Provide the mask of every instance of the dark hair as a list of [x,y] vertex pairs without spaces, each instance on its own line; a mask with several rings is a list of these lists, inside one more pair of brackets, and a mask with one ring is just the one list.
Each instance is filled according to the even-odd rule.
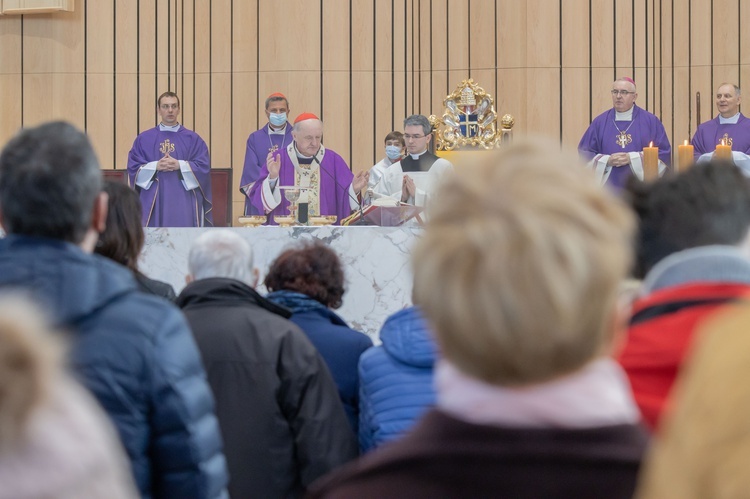
[[339,308],[342,303],[342,297],[345,291],[343,269],[338,255],[323,243],[319,241],[305,243],[299,248],[286,250],[272,263],[264,282],[269,291],[287,290],[302,293],[333,309]]
[[284,101],[287,109],[289,108],[289,104],[287,99],[285,97],[277,96],[270,96],[265,100],[265,104],[264,109],[268,109],[269,105],[273,102]]
[[32,128],[24,129],[7,143],[0,156],[0,208],[7,233],[58,239],[78,244],[82,241],[91,224],[94,203],[101,189],[102,176],[96,156],[86,136],[70,124],[63,122],[51,122]]
[[170,91],[166,91],[159,96],[157,100],[157,107],[160,107],[161,101],[164,97],[172,97],[177,99],[178,107],[180,107],[180,100],[178,96],[175,92]]
[[384,142],[386,142],[390,140],[395,140],[399,141],[403,148],[404,146],[405,148],[405,140],[403,136],[403,133],[399,131],[391,131],[391,132],[387,134],[384,140]]
[[134,272],[138,272],[137,261],[144,244],[145,239],[141,221],[142,211],[139,195],[134,190],[122,182],[118,181],[105,181],[103,189],[109,196],[106,229],[100,234],[99,241],[95,248],[95,252],[127,267]]
[[425,136],[432,134],[432,126],[429,122],[429,120],[426,116],[422,115],[415,114],[408,117],[404,120],[404,129],[408,126],[420,126],[423,130]]
[[636,277],[643,277],[656,263],[673,253],[690,248],[715,244],[736,245],[747,236],[750,225],[750,186],[747,179],[734,164],[722,161],[697,164],[685,172],[663,178],[651,184],[630,181],[627,191],[632,206],[639,218],[639,226],[636,241]]

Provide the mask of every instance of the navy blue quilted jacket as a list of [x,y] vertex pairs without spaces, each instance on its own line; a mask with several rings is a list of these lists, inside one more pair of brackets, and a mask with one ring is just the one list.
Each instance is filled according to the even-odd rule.
[[69,333],[71,342],[70,363],[81,382],[93,393],[114,423],[130,459],[135,480],[143,498],[213,498],[226,496],[227,475],[218,424],[213,412],[213,400],[195,343],[185,320],[177,308],[161,299],[139,292],[130,271],[102,257],[86,254],[74,245],[49,239],[10,236],[0,240],[0,291],[28,290],[49,314],[55,324]]
[[412,307],[400,311],[386,319],[380,333],[381,345],[368,350],[361,356],[359,364],[360,392],[360,409],[359,440],[362,453],[370,450],[389,440],[395,439],[406,431],[430,408],[435,404],[435,393],[433,385],[433,368],[436,356],[436,345],[418,308]]

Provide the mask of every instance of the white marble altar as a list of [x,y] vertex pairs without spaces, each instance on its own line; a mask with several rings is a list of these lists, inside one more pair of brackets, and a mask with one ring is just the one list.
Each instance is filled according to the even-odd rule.
[[[417,227],[293,227],[287,228],[262,226],[251,228],[236,227],[228,229],[240,235],[250,243],[254,251],[254,264],[259,269],[262,283],[270,264],[282,250],[300,241],[315,238],[323,241],[338,253],[344,265],[347,291],[343,298],[343,306],[336,311],[354,328],[366,333],[376,340],[381,325],[389,315],[411,304],[412,273],[409,261],[410,249],[421,229]],[[178,294],[185,285],[185,276],[187,272],[187,259],[191,242],[206,230],[218,230],[209,228],[146,228],[146,243],[139,262],[140,270],[149,277],[170,283]],[[265,295],[265,287],[259,286],[258,291]]]

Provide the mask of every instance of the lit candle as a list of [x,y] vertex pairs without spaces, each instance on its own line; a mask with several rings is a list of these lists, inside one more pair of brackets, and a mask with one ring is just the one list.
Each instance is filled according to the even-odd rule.
[[649,181],[654,180],[658,178],[659,148],[653,146],[653,142],[650,142],[649,146],[643,148],[643,158],[644,180]]
[[683,145],[678,145],[678,161],[679,171],[685,171],[693,164],[694,160],[694,147],[691,145],[689,145],[687,140],[685,140]]
[[721,144],[717,145],[715,150],[714,159],[721,160],[725,160],[732,161],[732,151],[731,146],[726,144],[726,140],[722,139]]

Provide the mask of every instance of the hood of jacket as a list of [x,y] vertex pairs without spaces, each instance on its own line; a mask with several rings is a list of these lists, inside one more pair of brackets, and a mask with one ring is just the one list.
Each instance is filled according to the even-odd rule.
[[290,310],[265,298],[248,285],[236,279],[218,277],[201,279],[191,282],[185,287],[177,298],[175,304],[182,309],[193,306],[213,305],[219,302],[224,303],[241,302],[254,304],[268,311],[287,319],[293,314]]
[[122,295],[138,290],[134,278],[129,270],[101,256],[86,253],[73,244],[58,240],[10,235],[0,241],[0,288],[5,290],[14,289],[28,290],[33,298],[39,301],[56,325],[73,325]]
[[389,354],[403,363],[419,367],[430,367],[436,362],[437,348],[434,339],[420,310],[416,307],[410,307],[391,315],[384,324],[380,332],[380,338],[385,349]]

